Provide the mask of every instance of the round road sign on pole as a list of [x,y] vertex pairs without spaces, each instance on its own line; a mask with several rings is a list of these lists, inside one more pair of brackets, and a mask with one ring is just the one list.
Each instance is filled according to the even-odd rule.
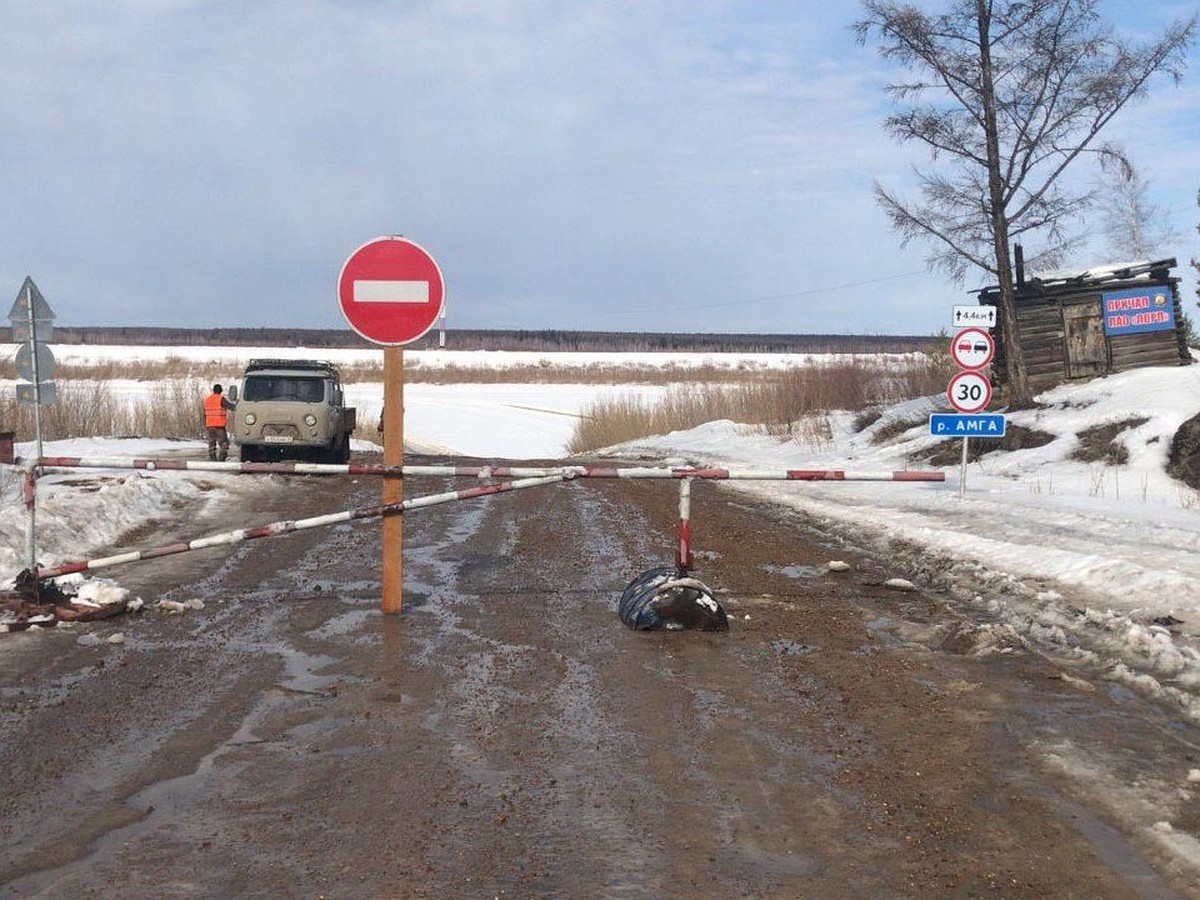
[[351,328],[369,341],[386,346],[399,346],[417,340],[432,327],[442,308],[444,297],[444,283],[440,269],[431,255],[417,244],[400,236],[382,236],[366,243],[353,252],[343,265],[338,281],[338,297],[341,310]]
[[990,381],[980,373],[973,371],[961,371],[951,378],[946,391],[947,397],[954,409],[961,413],[975,413],[984,409],[991,403],[992,389]]
[[35,381],[35,367],[36,369],[36,380],[45,381],[50,378],[56,366],[55,358],[47,345],[39,342],[32,345],[25,343],[21,344],[15,355],[15,367],[19,376],[28,381]]
[[982,329],[973,327],[960,330],[955,335],[951,344],[951,354],[955,363],[963,369],[972,370],[981,369],[991,362],[995,353],[995,344],[990,334]]

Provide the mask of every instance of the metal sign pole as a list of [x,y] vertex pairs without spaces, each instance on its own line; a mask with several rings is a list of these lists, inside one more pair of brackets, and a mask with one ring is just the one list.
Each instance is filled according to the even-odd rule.
[[959,499],[965,499],[968,456],[968,449],[969,437],[964,436],[962,440],[962,450],[959,485]]
[[31,284],[26,283],[26,295],[29,329],[29,344],[33,377],[36,459],[40,460],[43,454],[41,414],[40,415],[41,399],[41,377],[37,349],[37,343],[36,322]]
[[36,573],[37,562],[36,545],[36,485],[40,461],[43,455],[41,408],[41,374],[39,368],[36,326],[32,285],[27,281],[25,288],[29,328],[29,342],[33,375],[35,438],[35,458],[30,467],[27,477],[27,506],[28,510],[27,525],[28,530],[27,543],[29,570]]

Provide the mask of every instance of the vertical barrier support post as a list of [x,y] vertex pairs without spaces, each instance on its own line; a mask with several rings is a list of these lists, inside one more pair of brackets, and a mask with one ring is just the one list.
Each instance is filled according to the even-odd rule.
[[[403,464],[403,429],[404,409],[403,386],[403,348],[399,346],[386,346],[384,352],[384,465],[399,469]],[[382,613],[398,614],[402,606],[403,547],[403,515],[399,512],[385,514],[382,520]],[[383,477],[382,500],[385,505],[403,502],[403,480],[401,475],[387,475]]]
[[32,587],[34,594],[34,599],[38,600],[39,588],[39,582],[37,578],[36,525],[36,497],[37,461],[25,467],[23,489],[23,498],[27,513],[27,550],[30,574],[34,576],[32,580]]
[[676,567],[682,573],[686,572],[693,568],[694,561],[690,546],[690,506],[691,486],[692,478],[680,478],[679,499],[679,514],[680,518],[679,533],[679,544],[676,557]]

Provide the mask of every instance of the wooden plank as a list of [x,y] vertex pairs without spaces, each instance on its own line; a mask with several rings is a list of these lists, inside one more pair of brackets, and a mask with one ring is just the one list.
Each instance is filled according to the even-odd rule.
[[1026,353],[1042,351],[1048,349],[1052,349],[1062,355],[1064,342],[1062,335],[1055,335],[1035,340],[1023,341],[1022,346]]
[[1060,331],[1047,331],[1021,337],[1021,347],[1027,349],[1031,347],[1055,345],[1063,346],[1064,342],[1064,334]]
[[1043,354],[1050,353],[1062,358],[1065,356],[1064,352],[1063,341],[1060,339],[1026,343],[1023,347],[1027,356],[1034,354]]
[[1166,331],[1114,336],[1109,339],[1114,351],[1132,349],[1164,348],[1177,352],[1178,341],[1175,331]]
[[1040,365],[1052,364],[1065,365],[1066,360],[1060,350],[1049,349],[1034,352],[1026,351],[1025,358],[1027,365],[1032,364],[1042,364]]
[[1023,344],[1030,340],[1035,340],[1062,339],[1064,335],[1064,329],[1061,323],[1057,323],[1052,327],[1023,329],[1021,339]]
[[1178,365],[1183,364],[1177,353],[1160,350],[1149,350],[1145,351],[1117,354],[1113,354],[1113,365],[1115,371],[1127,368],[1160,365]]
[[1063,326],[1061,317],[1056,315],[1052,317],[1025,318],[1019,319],[1019,329],[1021,334],[1024,335],[1032,331],[1061,330]]

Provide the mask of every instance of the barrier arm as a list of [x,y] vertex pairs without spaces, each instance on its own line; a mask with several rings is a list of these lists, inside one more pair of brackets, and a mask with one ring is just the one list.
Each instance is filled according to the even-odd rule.
[[399,503],[380,504],[298,520],[287,520],[247,529],[240,529],[193,540],[91,560],[70,562],[53,567],[34,569],[35,580],[41,581],[66,575],[98,569],[135,561],[152,559],[220,545],[229,545],[253,539],[273,536],[355,520],[377,518],[393,513],[512,491],[570,480],[576,475],[561,471],[556,474],[504,482],[498,482],[405,500]]
[[945,472],[936,470],[907,470],[876,472],[835,469],[748,469],[669,467],[629,467],[586,465],[547,467],[405,465],[398,467],[375,464],[325,464],[292,462],[264,463],[219,462],[194,460],[111,457],[41,457],[36,462],[44,469],[110,468],[172,471],[176,470],[239,473],[243,474],[380,475],[425,476],[443,476],[518,479],[564,475],[574,478],[697,479],[706,480],[945,482]]

